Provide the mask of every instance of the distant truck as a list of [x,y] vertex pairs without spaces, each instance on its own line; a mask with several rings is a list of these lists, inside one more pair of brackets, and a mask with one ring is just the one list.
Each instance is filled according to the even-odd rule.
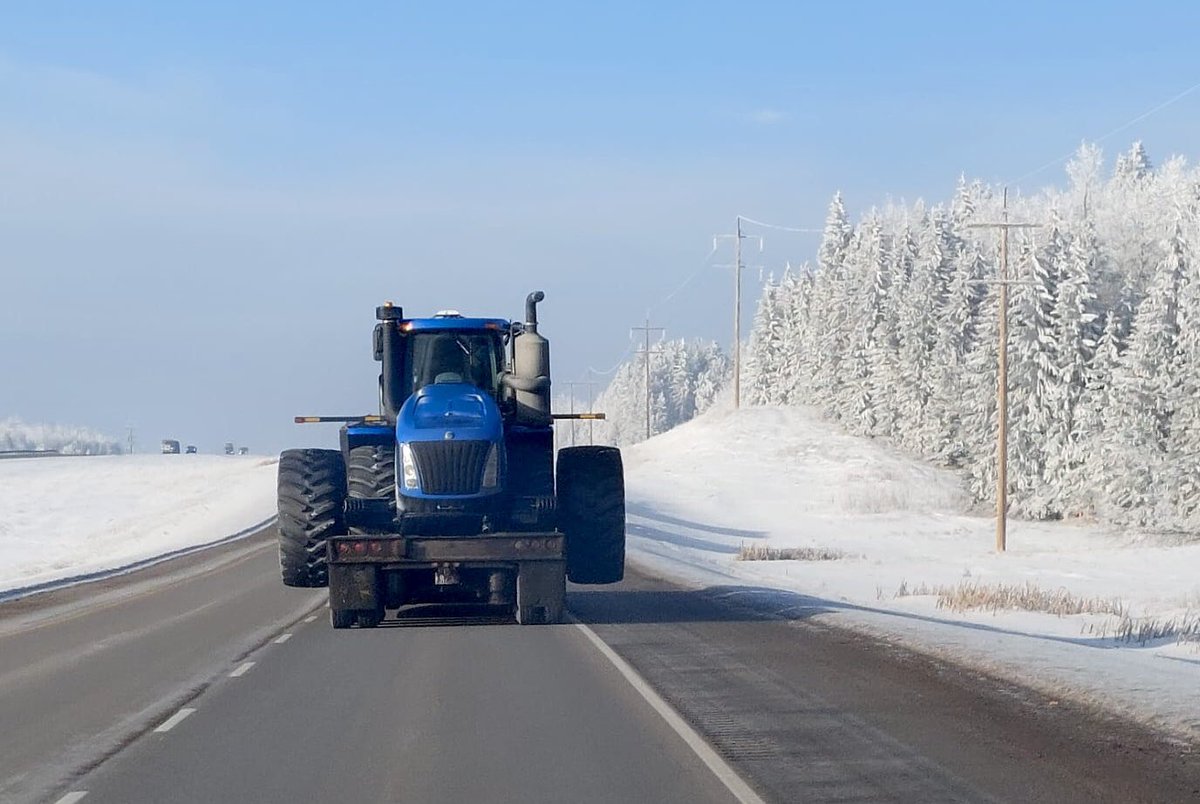
[[196,445],[187,445],[185,450],[186,454],[197,454],[198,451]]
[[224,455],[235,455],[235,448],[233,442],[226,442],[224,446]]
[[249,454],[249,450],[248,447],[243,446],[238,448],[237,454],[243,456]]
[[163,439],[161,442],[161,454],[181,454],[180,441],[171,439]]

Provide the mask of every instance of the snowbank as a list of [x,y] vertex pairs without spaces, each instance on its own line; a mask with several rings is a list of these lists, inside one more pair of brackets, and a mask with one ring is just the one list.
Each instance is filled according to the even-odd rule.
[[117,568],[177,550],[212,542],[264,521],[274,515],[277,459],[249,456],[139,455],[60,458],[35,458],[0,460],[0,592]]
[[[785,608],[798,606],[852,626],[865,629],[1062,694],[1070,694],[1120,710],[1193,739],[1200,739],[1200,715],[1193,701],[1200,684],[1200,646],[1172,638],[1126,642],[1112,637],[1124,624],[1195,622],[1200,613],[1200,542],[1129,535],[1087,524],[1010,522],[1007,553],[994,552],[994,519],[973,511],[956,474],[925,465],[876,442],[846,435],[803,408],[751,408],[710,414],[625,451],[631,556],[668,576],[700,584],[729,586],[731,595],[755,595]],[[1057,615],[1020,610],[952,610],[938,607],[937,587],[957,588],[987,592],[1001,586],[1065,592],[1065,598],[1128,614]],[[810,554],[843,554],[839,560],[741,561],[738,550],[751,546],[812,548]]]

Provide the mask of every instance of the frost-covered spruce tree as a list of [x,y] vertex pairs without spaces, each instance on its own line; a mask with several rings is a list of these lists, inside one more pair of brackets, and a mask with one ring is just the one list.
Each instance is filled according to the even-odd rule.
[[929,454],[936,451],[941,411],[930,412],[927,407],[936,389],[933,373],[933,353],[939,334],[938,311],[944,300],[950,270],[951,250],[947,231],[948,225],[942,209],[936,207],[922,222],[917,239],[917,252],[904,298],[899,305],[899,339],[900,380],[896,399],[897,416],[906,426],[897,434],[901,444],[914,451]]
[[1057,362],[1057,377],[1052,398],[1052,419],[1046,433],[1044,483],[1048,509],[1059,515],[1078,514],[1085,508],[1088,497],[1087,476],[1080,472],[1085,462],[1084,449],[1076,422],[1079,404],[1085,390],[1097,341],[1096,322],[1098,318],[1096,297],[1092,289],[1096,279],[1098,249],[1094,229],[1086,219],[1060,255],[1056,298],[1051,317],[1054,356]]
[[1107,472],[1104,446],[1106,442],[1105,415],[1112,405],[1111,390],[1123,347],[1121,317],[1111,310],[1104,318],[1104,325],[1091,359],[1085,369],[1082,392],[1075,412],[1072,435],[1077,463],[1069,467],[1070,476],[1066,482],[1071,491],[1064,514],[1091,514],[1097,511],[1105,495],[1104,478]]
[[977,332],[974,347],[966,354],[964,361],[966,368],[961,409],[963,466],[967,469],[969,489],[977,499],[994,502],[996,481],[996,436],[998,424],[997,388],[998,342],[998,302],[996,285],[987,285],[985,294],[978,311]]
[[849,346],[847,258],[852,246],[852,231],[839,193],[831,203],[818,255],[818,271],[812,291],[813,327],[814,337],[813,379],[814,397],[811,402],[829,415],[836,415],[837,407],[836,396],[842,384],[841,363]]
[[[768,278],[764,285],[757,307],[745,352],[742,382],[743,390],[748,404],[770,405],[781,404],[787,401],[777,393],[786,375],[783,364],[783,356],[785,340],[783,304],[781,298],[781,288],[772,278]],[[789,345],[795,339],[787,338]]]
[[960,466],[967,458],[963,432],[963,421],[968,412],[966,397],[971,391],[967,356],[976,346],[976,333],[980,306],[984,295],[984,256],[976,243],[967,243],[953,261],[944,299],[936,314],[933,346],[930,354],[929,393],[921,432],[926,455],[949,466]]
[[1192,529],[1200,525],[1200,407],[1200,283],[1195,260],[1181,219],[1176,226],[1169,249],[1173,259],[1181,263],[1177,315],[1178,332],[1177,336],[1174,385],[1175,397],[1173,401],[1169,429],[1167,434],[1165,464],[1158,485],[1165,491],[1159,507],[1160,517],[1174,527]]
[[867,365],[870,412],[863,424],[868,435],[889,437],[894,433],[896,422],[894,395],[899,378],[898,359],[898,319],[896,295],[902,289],[897,285],[895,256],[888,244],[895,238],[880,231],[873,244],[871,255],[872,269],[871,282],[866,294],[866,338],[864,347]]
[[856,434],[868,435],[874,431],[877,400],[873,397],[870,358],[876,326],[881,314],[880,275],[886,272],[887,255],[883,244],[882,223],[878,215],[873,215],[861,228],[847,253],[841,311],[838,323],[843,357],[839,362],[839,382],[834,394],[834,415]]
[[786,334],[781,356],[781,370],[775,381],[781,401],[802,403],[810,396],[813,366],[810,324],[812,285],[811,273],[807,265],[797,272],[789,269],[781,281],[780,293],[783,303],[783,330]]
[[1178,300],[1186,266],[1186,245],[1178,235],[1166,247],[1145,298],[1136,313],[1128,346],[1114,375],[1110,407],[1105,418],[1105,502],[1109,517],[1138,524],[1148,524],[1163,490],[1158,484],[1165,478],[1166,450],[1173,412],[1178,401]]

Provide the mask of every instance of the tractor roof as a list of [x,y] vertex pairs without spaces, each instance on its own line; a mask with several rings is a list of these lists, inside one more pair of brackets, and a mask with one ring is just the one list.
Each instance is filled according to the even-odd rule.
[[492,330],[507,332],[510,326],[510,322],[504,319],[490,318],[466,318],[456,314],[440,314],[430,318],[419,318],[409,319],[403,322],[402,329],[413,332],[427,331],[464,330]]

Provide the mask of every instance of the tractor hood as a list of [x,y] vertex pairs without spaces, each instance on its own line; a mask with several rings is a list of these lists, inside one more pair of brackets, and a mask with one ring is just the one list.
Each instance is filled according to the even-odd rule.
[[398,443],[417,441],[468,440],[501,441],[503,436],[502,418],[498,407],[490,395],[473,385],[466,383],[428,384],[408,399],[397,414],[396,437]]

